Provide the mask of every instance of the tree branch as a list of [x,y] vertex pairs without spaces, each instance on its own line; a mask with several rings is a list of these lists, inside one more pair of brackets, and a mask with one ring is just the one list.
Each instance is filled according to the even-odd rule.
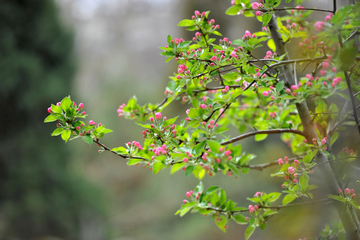
[[225,145],[239,141],[248,137],[253,136],[259,134],[272,134],[287,133],[291,133],[298,134],[302,136],[306,137],[305,133],[299,130],[291,129],[273,129],[269,130],[262,130],[246,133],[236,137],[232,138],[229,140],[221,143],[221,145]]
[[[319,169],[322,175],[330,193],[334,195],[338,195],[339,184],[332,168],[327,158],[320,150],[315,157],[316,163],[324,165]],[[359,225],[355,223],[358,221],[353,221],[353,216],[349,209],[344,209],[344,204],[338,201],[333,201],[334,207],[335,207],[344,226],[348,238],[353,240],[360,239]],[[311,142],[313,138],[319,140],[316,130],[315,126],[311,118],[309,110],[306,101],[296,104],[297,109],[303,126],[304,132],[306,133],[308,142]],[[269,24],[270,31],[276,47],[278,55],[282,55],[287,53],[285,45],[279,32],[278,31],[279,29],[276,21],[276,17],[274,14]],[[292,69],[290,65],[283,65],[283,70],[286,86],[292,84],[294,78]],[[288,54],[284,59],[289,60]]]

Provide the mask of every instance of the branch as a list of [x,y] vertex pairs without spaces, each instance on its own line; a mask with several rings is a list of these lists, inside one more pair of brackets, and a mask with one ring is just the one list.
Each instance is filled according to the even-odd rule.
[[[347,237],[354,240],[356,239],[360,239],[359,225],[357,220],[353,220],[353,215],[349,209],[344,209],[344,204],[338,201],[333,201],[333,204],[337,211],[346,231]],[[324,179],[324,182],[327,186],[330,193],[334,195],[338,194],[338,189],[340,188],[341,182],[338,182],[332,167],[328,161],[327,157],[320,150],[315,157],[317,163],[323,165],[320,171]],[[315,126],[311,118],[310,113],[306,101],[300,103],[296,103],[296,107],[298,111],[303,127],[305,133],[306,133],[308,142],[311,142],[313,138],[319,140]],[[269,23],[269,28],[277,50],[278,55],[282,55],[287,53],[284,42],[283,41],[281,35],[278,31],[279,30],[276,19],[276,15],[273,15]],[[290,85],[294,79],[293,72],[291,66],[285,65],[283,67],[283,71],[286,85]],[[285,55],[286,60],[290,60],[289,59],[288,55]]]
[[232,138],[229,140],[221,143],[221,145],[225,145],[239,141],[248,137],[253,136],[259,134],[272,134],[287,133],[291,133],[298,134],[302,136],[306,137],[306,134],[303,132],[299,130],[291,129],[272,129],[270,130],[262,130],[246,133],[236,137]]
[[131,156],[123,154],[121,154],[117,152],[112,150],[104,144],[100,143],[99,140],[100,139],[93,139],[93,142],[97,144],[98,146],[103,148],[105,150],[111,152],[116,155],[121,157],[125,159],[139,159],[148,161],[150,160],[142,157],[132,156]]

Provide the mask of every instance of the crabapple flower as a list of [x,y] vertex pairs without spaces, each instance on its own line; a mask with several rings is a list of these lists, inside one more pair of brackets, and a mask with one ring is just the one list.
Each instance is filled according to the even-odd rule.
[[252,8],[255,10],[259,8],[259,3],[258,2],[254,2],[252,5]]
[[314,25],[315,30],[318,32],[322,31],[325,25],[326,24],[322,21],[317,21]]
[[293,167],[289,167],[288,170],[289,174],[294,174],[295,172],[295,168]]

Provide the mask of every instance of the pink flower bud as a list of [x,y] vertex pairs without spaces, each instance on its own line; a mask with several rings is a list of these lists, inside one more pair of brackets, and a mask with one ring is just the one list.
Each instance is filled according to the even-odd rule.
[[270,95],[269,94],[267,91],[263,91],[262,94],[262,95],[266,97]]
[[78,105],[80,109],[84,108],[84,104],[82,103],[81,103]]
[[252,8],[255,10],[259,8],[259,3],[255,2],[252,4]]
[[295,173],[295,168],[293,167],[289,167],[288,169],[288,173],[291,174],[291,175]]
[[185,163],[189,161],[188,158],[183,158],[183,162],[185,162]]
[[345,188],[344,191],[345,194],[347,195],[351,193],[350,189],[349,188]]

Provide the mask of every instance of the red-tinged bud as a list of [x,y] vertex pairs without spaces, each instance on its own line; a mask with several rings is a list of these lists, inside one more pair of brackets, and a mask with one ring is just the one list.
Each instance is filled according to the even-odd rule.
[[80,136],[83,136],[83,133],[80,133]]
[[183,158],[183,162],[185,162],[185,163],[189,161],[188,158]]
[[50,107],[47,109],[48,113],[52,113],[51,107]]
[[87,113],[84,111],[80,114],[85,115]]

